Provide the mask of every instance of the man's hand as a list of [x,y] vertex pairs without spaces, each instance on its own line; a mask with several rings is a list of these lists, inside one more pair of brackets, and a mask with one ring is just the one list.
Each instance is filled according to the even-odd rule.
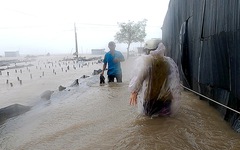
[[132,92],[130,96],[130,105],[136,105],[137,103],[137,97],[138,93],[136,92]]
[[115,63],[120,62],[120,59],[118,58],[114,58],[114,60],[113,60]]

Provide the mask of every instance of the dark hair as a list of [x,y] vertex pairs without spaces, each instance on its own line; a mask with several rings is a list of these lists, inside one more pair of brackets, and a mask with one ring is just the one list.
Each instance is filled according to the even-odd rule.
[[112,45],[116,45],[114,41],[110,41],[108,44],[108,46]]

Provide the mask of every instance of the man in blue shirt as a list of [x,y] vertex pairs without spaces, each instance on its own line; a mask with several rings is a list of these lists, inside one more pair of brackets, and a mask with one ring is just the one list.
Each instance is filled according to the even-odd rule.
[[106,67],[108,63],[108,69],[107,73],[108,77],[108,82],[114,82],[114,78],[116,78],[117,82],[122,82],[122,73],[121,66],[120,62],[121,62],[125,61],[124,57],[120,51],[115,50],[116,46],[116,44],[112,41],[108,43],[108,47],[110,50],[110,51],[106,53],[103,62],[103,70],[101,74],[102,75],[104,75],[104,72],[106,68]]

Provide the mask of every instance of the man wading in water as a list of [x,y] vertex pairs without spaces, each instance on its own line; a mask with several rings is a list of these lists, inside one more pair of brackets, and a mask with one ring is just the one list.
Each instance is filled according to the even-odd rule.
[[137,60],[137,64],[134,70],[134,75],[129,85],[129,90],[131,91],[130,100],[130,105],[138,105],[139,112],[148,116],[167,116],[172,115],[176,112],[179,107],[180,93],[180,82],[178,68],[174,61],[169,57],[164,56],[165,48],[163,44],[160,39],[153,39],[146,42],[144,48],[147,54],[142,56]]
[[121,62],[125,61],[124,57],[120,51],[115,50],[116,46],[114,42],[112,41],[108,43],[108,48],[109,46],[110,51],[106,53],[103,62],[103,70],[101,74],[99,75],[103,76],[104,74],[104,70],[106,69],[107,63],[108,65],[108,69],[107,73],[108,77],[108,82],[114,82],[114,78],[116,78],[117,82],[122,82],[122,73],[121,66],[120,62]]

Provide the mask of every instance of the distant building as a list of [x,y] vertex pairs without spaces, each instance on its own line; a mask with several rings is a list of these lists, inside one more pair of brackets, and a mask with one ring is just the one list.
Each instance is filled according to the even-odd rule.
[[92,49],[91,52],[92,55],[104,55],[105,53],[105,49]]
[[6,51],[5,53],[5,57],[16,57],[20,56],[19,53],[19,51]]

